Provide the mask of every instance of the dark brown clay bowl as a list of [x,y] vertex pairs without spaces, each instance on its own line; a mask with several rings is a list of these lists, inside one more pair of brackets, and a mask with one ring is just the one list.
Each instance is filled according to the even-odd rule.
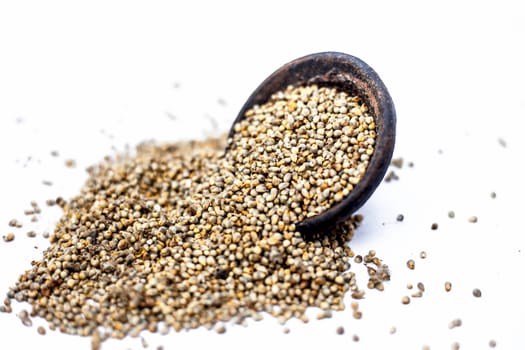
[[[358,95],[369,106],[369,112],[374,116],[376,123],[376,138],[375,149],[364,176],[347,197],[321,214],[309,218],[296,224],[299,231],[304,234],[311,234],[324,231],[346,220],[368,200],[382,180],[390,164],[395,144],[396,116],[394,104],[385,86],[376,72],[362,60],[347,54],[335,52],[322,52],[305,56],[294,60],[284,65],[264,80],[248,99],[240,111],[233,125],[243,119],[247,110],[256,105],[261,105],[269,101],[272,94],[284,90],[290,85],[296,86],[316,84],[320,86],[334,87],[351,95]],[[230,135],[234,132],[232,127]]]

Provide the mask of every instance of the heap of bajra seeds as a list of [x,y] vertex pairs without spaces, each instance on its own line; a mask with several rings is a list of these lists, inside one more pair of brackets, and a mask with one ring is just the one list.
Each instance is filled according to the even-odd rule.
[[[307,217],[318,214],[347,195],[362,176],[374,151],[375,121],[359,99],[331,89],[308,86],[276,93],[268,103],[248,111],[245,120],[235,125],[236,135],[230,140],[222,138],[162,145],[141,145],[135,154],[109,159],[89,169],[90,176],[78,195],[63,205],[64,213],[50,238],[51,244],[40,261],[35,261],[8,293],[8,298],[32,304],[32,315],[47,319],[51,328],[72,334],[99,336],[100,329],[108,336],[121,338],[128,334],[137,335],[143,330],[156,331],[160,322],[178,331],[234,320],[241,323],[248,316],[259,320],[264,311],[284,322],[293,316],[306,321],[305,310],[309,307],[318,307],[323,310],[343,310],[345,292],[361,295],[348,261],[354,254],[346,243],[351,239],[358,220],[352,219],[312,239],[304,239],[294,225]],[[389,280],[387,269],[376,266],[383,272],[374,279]],[[373,262],[382,265],[377,257]]]

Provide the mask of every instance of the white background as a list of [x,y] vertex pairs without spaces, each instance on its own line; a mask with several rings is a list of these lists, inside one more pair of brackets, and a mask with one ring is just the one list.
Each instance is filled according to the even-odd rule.
[[[311,323],[289,322],[290,334],[285,335],[276,321],[268,317],[245,328],[228,325],[224,336],[203,329],[164,336],[143,334],[151,349],[162,344],[165,349],[200,348],[293,348],[420,349],[426,344],[432,349],[449,349],[454,341],[464,349],[486,349],[493,338],[499,349],[525,349],[524,255],[523,200],[523,120],[525,116],[524,77],[525,14],[519,1],[413,1],[325,1],[267,1],[196,1],[183,5],[176,2],[98,1],[1,1],[0,7],[0,234],[16,233],[16,240],[8,244],[0,240],[0,293],[4,293],[47,245],[41,232],[51,231],[61,212],[44,204],[47,198],[75,196],[87,176],[85,168],[116,152],[146,140],[171,141],[214,135],[226,131],[247,97],[264,78],[289,60],[318,51],[342,51],[363,59],[379,73],[394,99],[398,117],[396,156],[415,163],[413,168],[395,169],[400,180],[383,184],[359,212],[366,218],[350,244],[356,253],[365,254],[372,248],[390,267],[393,275],[384,292],[370,291],[360,303],[363,319],[352,318],[349,297],[346,310],[327,320],[315,321],[317,311],[311,310]],[[37,335],[36,326],[46,324],[36,319],[32,328],[25,328],[14,314],[26,305],[15,305],[13,314],[0,314],[1,342],[17,348],[89,349],[90,340],[48,331],[46,336]],[[406,283],[424,282],[427,290],[423,297],[403,306],[400,298],[413,292],[406,289]],[[139,339],[105,342],[103,349],[143,348]],[[37,224],[22,214],[35,199],[43,211]],[[353,266],[362,287],[366,285],[366,272],[362,266]],[[24,227],[17,230],[7,226],[12,217],[24,221]],[[450,330],[448,323],[461,317],[463,326]],[[78,162],[73,170],[63,164],[70,157]],[[39,238],[26,238],[25,231],[36,229]],[[416,261],[415,271],[405,267],[410,257]],[[446,294],[442,285],[451,280],[453,290]],[[474,287],[482,290],[482,298],[472,297]],[[335,328],[345,326],[345,335],[336,335]],[[471,214],[480,218],[476,224],[467,222]],[[423,261],[418,255],[423,249],[429,256]],[[455,219],[447,218],[448,210],[455,210]],[[402,223],[395,220],[400,212],[406,217]],[[429,229],[433,221],[439,224],[438,231]],[[392,326],[397,327],[397,334],[388,334]],[[360,337],[360,342],[352,342],[353,333]],[[43,180],[54,182],[52,186],[42,185]]]

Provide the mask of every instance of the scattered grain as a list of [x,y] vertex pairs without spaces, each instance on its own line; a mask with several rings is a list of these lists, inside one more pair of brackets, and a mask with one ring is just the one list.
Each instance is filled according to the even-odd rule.
[[14,233],[9,233],[3,236],[3,240],[6,242],[10,242],[14,240],[15,238],[15,237]]
[[73,159],[66,159],[64,162],[65,166],[69,168],[73,168],[76,167],[76,161]]
[[16,219],[11,219],[8,224],[8,225],[12,227],[16,227],[18,228],[22,227],[22,223]]
[[460,327],[462,324],[462,323],[461,319],[455,319],[451,321],[448,326],[450,330],[451,329],[456,328],[456,327]]
[[352,291],[351,296],[352,298],[357,300],[362,299],[363,299],[365,295],[365,291],[363,290],[357,290],[353,292]]
[[417,291],[411,294],[411,297],[414,298],[421,298],[423,296],[423,292],[420,290]]
[[31,327],[32,325],[32,321],[30,317],[29,318],[29,313],[25,310],[21,310],[17,315],[21,321],[23,325],[27,327]]
[[472,293],[474,297],[479,298],[482,296],[482,293],[480,289],[476,288],[474,288]]
[[316,318],[319,320],[331,318],[332,316],[332,312],[329,310],[323,310],[318,314]]
[[148,348],[149,346],[149,345],[144,337],[139,338],[141,339],[141,343],[143,348]]
[[215,329],[216,333],[218,334],[222,334],[226,333],[226,328],[225,326],[221,324],[222,325],[218,325]]
[[102,341],[102,338],[98,330],[95,329],[92,334],[91,341],[91,350],[100,350]]
[[399,157],[401,158],[396,158],[392,159],[391,164],[392,165],[400,169],[403,167],[403,162],[404,162],[403,158]]
[[385,182],[389,182],[399,180],[399,176],[397,174],[394,170],[390,170],[387,174],[384,179]]

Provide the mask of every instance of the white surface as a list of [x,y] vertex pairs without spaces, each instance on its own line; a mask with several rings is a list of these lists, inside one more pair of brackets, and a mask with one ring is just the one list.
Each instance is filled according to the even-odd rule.
[[[448,349],[457,340],[463,349],[486,349],[491,338],[497,341],[497,349],[524,349],[525,315],[523,277],[525,247],[522,209],[525,100],[523,96],[525,16],[519,1],[440,1],[426,6],[421,2],[377,1],[257,2],[203,1],[184,6],[169,2],[42,2],[7,1],[0,3],[0,234],[15,231],[18,238],[8,244],[0,240],[0,293],[4,293],[22,271],[30,267],[30,260],[39,258],[47,243],[41,238],[26,238],[26,230],[51,231],[61,211],[44,206],[47,198],[74,196],[87,176],[83,169],[101,160],[103,156],[150,139],[165,141],[201,137],[226,130],[250,92],[269,74],[288,61],[313,52],[333,50],[352,54],[366,61],[380,74],[395,101],[399,128],[395,154],[415,163],[415,167],[396,170],[401,180],[383,184],[360,211],[366,218],[351,244],[356,253],[365,254],[372,248],[391,267],[392,277],[384,293],[370,291],[360,303],[363,319],[352,319],[348,298],[347,311],[317,322],[313,310],[310,324],[290,321],[288,336],[271,317],[246,328],[231,325],[223,336],[202,329],[164,336],[144,334],[151,349],[162,343],[165,349],[198,348],[303,348],[336,347],[370,349],[421,349],[425,344],[434,349]],[[49,332],[44,338],[36,333],[37,319],[32,329],[22,326],[15,314],[23,306],[17,305],[13,314],[0,314],[1,342],[19,348],[89,349],[89,339]],[[428,292],[404,306],[399,300],[409,292],[405,284],[423,282]],[[34,225],[22,213],[36,199],[44,211],[39,222]],[[104,343],[103,349],[143,348],[138,338]],[[6,225],[12,217],[25,221],[23,229],[14,230]],[[367,274],[362,266],[354,267],[364,288]],[[65,158],[74,158],[79,165],[74,170],[63,166]],[[450,330],[448,324],[453,318],[462,318],[463,326]],[[412,257],[417,262],[415,271],[408,270],[405,262]],[[446,294],[442,286],[446,280],[453,282],[453,290]],[[482,298],[472,297],[472,288],[481,288]],[[340,324],[347,330],[342,337],[334,333]],[[477,214],[479,222],[471,225],[466,218]],[[406,215],[403,223],[395,222],[398,213]],[[423,249],[429,255],[425,261],[418,257]],[[449,210],[456,211],[456,219],[446,217]],[[429,230],[434,221],[440,225],[438,231]],[[351,335],[358,334],[361,341],[352,343]],[[42,179],[53,181],[53,186],[42,185]],[[397,334],[389,334],[390,326],[397,326]],[[490,199],[490,191],[497,192],[497,198]],[[49,155],[57,149],[59,157]]]

